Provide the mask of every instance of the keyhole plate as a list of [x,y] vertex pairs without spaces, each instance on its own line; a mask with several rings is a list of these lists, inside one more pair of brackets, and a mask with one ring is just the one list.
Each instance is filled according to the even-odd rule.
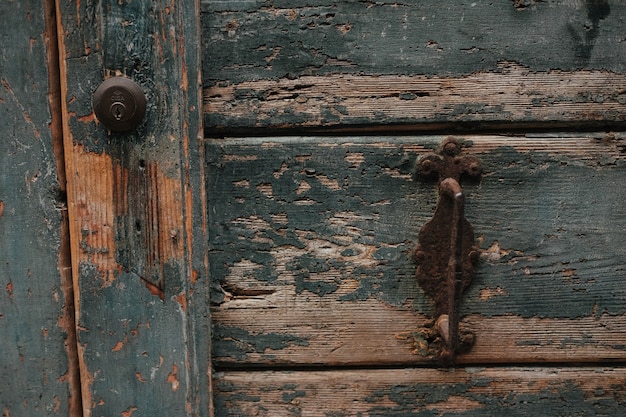
[[120,132],[128,132],[134,130],[140,125],[144,118],[146,110],[146,98],[140,86],[130,79],[125,77],[113,77],[104,81],[95,91],[93,97],[93,109],[98,120],[111,131]]

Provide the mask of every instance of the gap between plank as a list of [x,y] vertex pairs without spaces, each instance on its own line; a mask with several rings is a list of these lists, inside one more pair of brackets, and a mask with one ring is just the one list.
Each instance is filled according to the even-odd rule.
[[58,264],[64,301],[63,308],[63,320],[60,321],[66,334],[65,346],[68,358],[68,369],[66,378],[68,385],[69,397],[69,417],[82,417],[82,396],[78,355],[75,313],[75,300],[73,283],[67,198],[65,160],[63,139],[63,130],[59,48],[58,42],[57,15],[55,0],[44,0],[43,4],[45,16],[46,31],[45,35],[48,72],[48,84],[49,88],[48,99],[51,116],[50,126],[53,150],[56,162],[58,187],[56,199],[61,214],[60,231],[60,242]]

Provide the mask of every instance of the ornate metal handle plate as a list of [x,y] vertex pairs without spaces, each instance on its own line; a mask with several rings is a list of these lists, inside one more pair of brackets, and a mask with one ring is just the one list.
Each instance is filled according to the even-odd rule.
[[474,275],[474,266],[479,256],[478,248],[475,243],[473,229],[464,215],[465,196],[459,182],[462,176],[479,177],[482,171],[481,162],[475,156],[461,156],[461,145],[453,138],[448,138],[443,143],[438,153],[427,154],[418,161],[417,172],[422,179],[438,179],[439,201],[432,219],[423,226],[418,235],[419,246],[414,253],[417,265],[416,278],[421,288],[434,302],[436,319],[434,324],[443,342],[439,357],[441,361],[448,364],[453,363],[456,354],[469,350],[473,341],[473,335],[469,334],[459,337],[459,310],[463,292],[470,284]]

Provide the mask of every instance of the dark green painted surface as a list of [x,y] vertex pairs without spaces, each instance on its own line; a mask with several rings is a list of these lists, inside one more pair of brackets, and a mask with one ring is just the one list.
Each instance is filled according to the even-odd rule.
[[516,2],[509,0],[495,1],[479,0],[475,1],[437,0],[404,3],[380,1],[217,1],[203,0],[204,86],[224,81],[233,82],[337,73],[461,75],[483,70],[495,70],[497,62],[510,61],[529,67],[532,71],[594,69],[623,72],[626,50],[623,46],[626,5],[622,1],[599,0],[577,1],[563,0],[533,1],[529,7],[516,7]]
[[79,334],[79,341],[85,348],[83,358],[89,372],[83,372],[82,378],[89,383],[89,395],[95,416],[120,415],[124,412],[145,415],[160,413],[171,415],[188,415],[188,408],[201,405],[192,403],[194,392],[191,370],[187,368],[187,344],[193,343],[185,337],[185,329],[180,329],[186,320],[186,311],[173,299],[183,290],[184,282],[171,282],[180,278],[177,265],[168,272],[169,284],[165,303],[150,293],[135,274],[123,273],[118,276],[115,285],[103,288],[98,273],[92,265],[81,265],[80,271],[83,284],[81,291],[82,308],[79,325],[82,330]]
[[[435,185],[413,180],[414,166],[418,156],[437,146],[442,137],[289,138],[212,141],[207,144],[208,169],[210,256],[213,304],[222,304],[224,291],[233,292],[224,279],[243,262],[252,265],[241,273],[241,285],[277,292],[284,287],[286,306],[296,300],[313,305],[323,302],[359,304],[373,298],[401,311],[405,302],[412,302],[415,312],[432,313],[431,303],[416,285],[411,251],[416,247],[418,231],[432,215],[436,202]],[[466,213],[484,250],[474,282],[463,299],[462,314],[570,319],[626,314],[624,230],[626,226],[625,193],[621,184],[626,168],[623,151],[613,142],[602,142],[601,138],[582,138],[561,145],[559,136],[514,141],[517,145],[507,145],[507,140],[493,136],[477,139],[473,149],[486,168],[481,182],[463,184],[467,196]],[[247,354],[308,345],[301,335],[260,333],[246,334],[240,329],[215,323],[214,355],[245,358]],[[479,293],[486,288],[498,288],[506,297],[483,298]],[[348,293],[342,290],[350,280],[358,280],[358,286]],[[328,246],[326,253],[306,249]],[[572,153],[572,145],[582,148]]]
[[59,268],[63,198],[60,192],[50,124],[51,116],[48,100],[49,87],[48,83],[45,11],[41,1],[0,2],[0,14],[4,22],[0,27],[0,169],[0,373],[0,412],[4,416],[67,416],[69,412],[68,355],[65,350],[66,326],[73,326],[63,311],[65,300]]

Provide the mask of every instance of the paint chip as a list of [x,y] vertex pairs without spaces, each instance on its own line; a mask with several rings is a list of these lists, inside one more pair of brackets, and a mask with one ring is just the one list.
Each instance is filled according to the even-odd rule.
[[180,383],[177,376],[178,367],[175,365],[173,366],[173,370],[172,372],[168,374],[167,381],[168,382],[172,385],[172,389],[173,391],[177,391],[179,389]]
[[508,296],[509,294],[507,291],[500,287],[497,287],[493,288],[485,288],[481,289],[479,294],[479,298],[481,301],[485,301],[498,296]]
[[498,241],[496,239],[490,247],[483,251],[481,255],[485,260],[490,261],[496,261],[510,254],[511,251],[501,248]]
[[137,409],[138,408],[134,406],[130,406],[126,411],[124,411],[121,413],[122,417],[128,417],[132,416],[132,415]]

